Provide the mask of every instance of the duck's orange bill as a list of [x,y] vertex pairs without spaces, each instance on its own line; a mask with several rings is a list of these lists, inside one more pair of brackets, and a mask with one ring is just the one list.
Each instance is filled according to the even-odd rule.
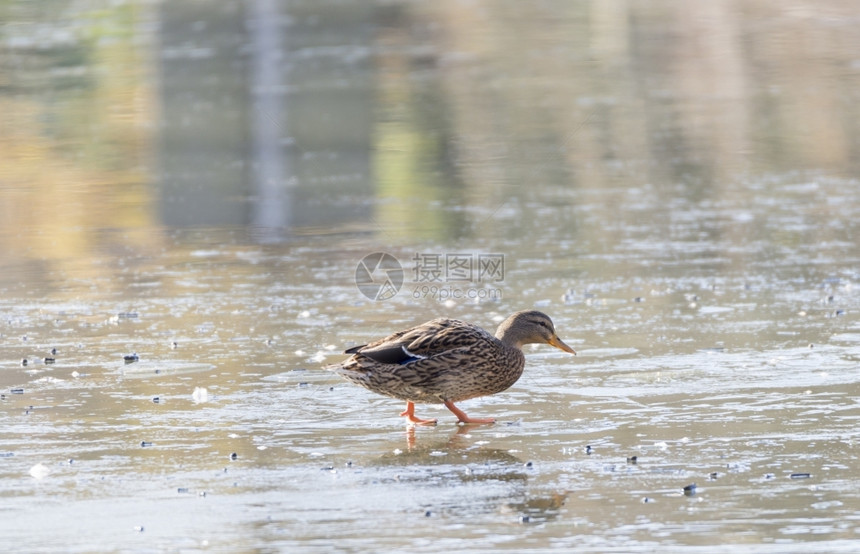
[[549,340],[549,344],[564,351],[577,355],[576,354],[575,350],[567,345],[560,339],[556,336],[554,336]]

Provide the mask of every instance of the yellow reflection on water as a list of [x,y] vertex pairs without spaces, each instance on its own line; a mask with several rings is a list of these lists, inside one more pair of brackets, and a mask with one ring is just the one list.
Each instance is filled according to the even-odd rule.
[[[55,19],[69,14],[31,14],[40,20],[6,26],[6,40],[13,45],[7,59],[17,62],[0,64],[0,82],[7,82],[16,93],[0,95],[0,110],[6,122],[0,126],[0,194],[3,216],[0,220],[0,245],[6,262],[34,260],[57,262],[52,267],[62,271],[64,262],[106,253],[105,229],[133,231],[124,235],[125,247],[151,249],[156,238],[151,232],[132,232],[153,227],[151,191],[148,186],[152,147],[153,93],[144,45],[132,31],[143,19],[142,9],[132,4],[118,4],[110,9],[73,14],[78,25],[72,29]],[[41,40],[25,41],[39,24],[48,32]]]

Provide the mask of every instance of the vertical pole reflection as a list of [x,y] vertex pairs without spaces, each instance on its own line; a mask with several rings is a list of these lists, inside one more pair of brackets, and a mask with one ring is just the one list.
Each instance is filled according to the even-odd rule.
[[283,88],[280,81],[283,52],[280,34],[284,29],[279,27],[277,0],[253,0],[251,8],[251,29],[253,50],[252,54],[251,87],[252,115],[251,122],[252,148],[251,155],[255,193],[252,202],[252,219],[258,239],[263,242],[274,242],[280,239],[290,223],[290,198],[286,173],[286,160],[283,154],[281,130],[285,110],[282,103],[286,101],[281,92]]

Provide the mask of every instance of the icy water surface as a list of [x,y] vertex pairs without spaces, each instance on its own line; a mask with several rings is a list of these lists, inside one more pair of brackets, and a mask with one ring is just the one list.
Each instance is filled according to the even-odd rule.
[[[0,127],[0,546],[5,551],[167,551],[400,552],[549,551],[853,552],[860,549],[860,248],[860,192],[856,160],[859,32],[850,4],[711,3],[702,7],[614,2],[222,2],[182,2],[51,3],[51,9],[14,1],[0,11],[0,110],[11,124]],[[505,393],[461,403],[471,416],[498,418],[495,425],[460,426],[442,406],[418,406],[418,416],[439,418],[436,427],[408,428],[398,416],[403,403],[355,387],[322,368],[345,358],[341,350],[437,316],[458,317],[492,329],[508,314],[528,307],[545,311],[578,357],[544,346],[529,346],[524,377]],[[391,287],[362,258],[379,251],[389,254]]]

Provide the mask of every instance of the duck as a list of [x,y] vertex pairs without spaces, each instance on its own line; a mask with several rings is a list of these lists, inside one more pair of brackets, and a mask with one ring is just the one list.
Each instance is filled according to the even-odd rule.
[[525,365],[522,347],[527,344],[547,344],[575,355],[575,351],[558,337],[551,318],[538,310],[523,310],[512,314],[499,325],[494,335],[480,327],[457,319],[438,318],[368,343],[352,347],[343,352],[352,356],[342,362],[328,367],[347,380],[379,394],[406,401],[406,408],[400,415],[413,425],[436,425],[437,419],[422,419],[415,415],[415,403],[444,404],[458,419],[458,424],[492,424],[495,418],[471,418],[454,404],[473,398],[495,394],[510,388],[522,375]]

